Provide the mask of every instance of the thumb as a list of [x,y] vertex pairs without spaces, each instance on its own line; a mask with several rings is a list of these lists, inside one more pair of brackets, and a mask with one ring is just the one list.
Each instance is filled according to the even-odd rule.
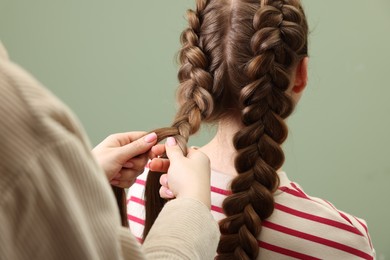
[[184,157],[183,153],[180,147],[178,146],[176,141],[174,137],[168,137],[165,145],[166,149],[166,153],[169,159],[179,158]]
[[132,142],[121,147],[119,152],[120,152],[122,156],[121,155],[122,160],[126,161],[141,154],[143,154],[150,150],[157,141],[157,137],[156,133],[152,132],[154,133],[150,133],[145,136],[138,139]]

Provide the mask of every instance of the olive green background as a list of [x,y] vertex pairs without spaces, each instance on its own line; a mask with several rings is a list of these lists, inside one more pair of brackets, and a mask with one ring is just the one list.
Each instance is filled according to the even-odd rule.
[[[300,183],[308,194],[325,198],[334,203],[337,207],[367,220],[378,259],[390,259],[390,155],[389,151],[390,143],[390,83],[390,0],[303,0],[311,28],[309,82],[306,93],[296,111],[289,121],[290,135],[285,148],[287,159],[285,169],[292,179]],[[174,94],[177,84],[176,75],[177,67],[175,55],[179,47],[179,35],[185,25],[185,10],[193,5],[193,0],[114,0],[110,1],[92,0],[0,0],[0,38],[8,50],[12,59],[26,68],[74,110],[84,125],[92,143],[96,144],[110,133],[133,130],[150,130],[154,128],[169,125],[175,110]],[[206,142],[212,133],[211,127],[206,127],[200,135],[192,139],[192,144],[201,145]]]

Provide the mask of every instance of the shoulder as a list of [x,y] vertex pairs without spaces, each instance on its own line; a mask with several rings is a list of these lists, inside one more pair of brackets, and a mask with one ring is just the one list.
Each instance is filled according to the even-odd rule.
[[8,59],[8,54],[6,50],[2,44],[1,39],[0,41],[0,60],[2,59],[6,59],[4,60]]
[[2,123],[0,126],[0,138],[2,145],[0,148],[0,154],[5,155],[10,160],[19,160],[24,156],[31,154],[39,147],[45,146],[62,139],[75,138],[82,142],[88,150],[90,149],[88,140],[81,125],[68,107],[64,104],[47,89],[42,86],[35,78],[18,65],[4,58],[0,58],[0,90],[2,94],[0,97],[0,118],[2,118]]
[[[36,127],[50,127],[51,125],[45,125],[45,123],[56,121],[61,124],[70,131],[80,127],[78,120],[73,114],[71,110],[48,89],[43,86],[36,78],[24,69],[11,61],[3,59],[0,59],[0,87],[2,91],[6,93],[0,99],[10,101],[2,108],[3,112],[8,112],[17,116],[25,116],[23,119],[25,124],[32,124]],[[47,132],[40,135],[42,136],[47,136]]]
[[264,225],[272,232],[276,230],[287,235],[288,239],[291,240],[288,244],[289,246],[294,245],[300,248],[304,245],[308,248],[313,248],[313,255],[342,257],[347,259],[359,256],[368,259],[372,259],[373,249],[367,227],[365,221],[352,215],[338,209],[332,204],[326,200],[308,195],[303,190],[298,184],[290,181],[289,185],[279,187],[280,192],[275,196],[275,211],[269,220]]
[[[0,59],[0,110],[0,117],[3,121],[0,125],[0,156],[3,160],[0,160],[0,185],[7,187],[10,182],[23,174],[22,167],[29,162],[41,162],[46,158],[50,156],[56,156],[58,164],[65,159],[63,153],[67,151],[71,148],[76,149],[79,154],[83,154],[84,158],[74,158],[74,160],[69,156],[67,159],[74,161],[87,160],[92,162],[92,157],[88,140],[84,134],[81,126],[67,107],[45,88],[32,76],[22,68],[1,56]],[[26,169],[25,172],[31,175],[35,174],[34,169]],[[40,167],[45,167],[44,163],[40,163]]]

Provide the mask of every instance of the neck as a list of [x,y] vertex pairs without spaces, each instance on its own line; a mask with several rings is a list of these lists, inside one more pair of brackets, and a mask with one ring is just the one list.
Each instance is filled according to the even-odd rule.
[[236,151],[233,145],[233,138],[235,134],[240,130],[240,123],[232,120],[223,120],[219,122],[217,132],[213,139],[207,144],[199,149],[207,155],[210,159],[212,169],[219,172],[230,175],[237,175],[234,165],[234,160],[236,155]]
[[[199,149],[210,158],[211,169],[218,172],[229,175],[236,176],[237,172],[234,165],[234,161],[237,153],[234,147],[233,142],[233,138],[236,133],[242,128],[242,124],[238,121],[228,120],[221,120],[218,125],[218,129],[216,134],[212,140],[204,146]],[[278,169],[277,172],[282,171],[282,169]]]

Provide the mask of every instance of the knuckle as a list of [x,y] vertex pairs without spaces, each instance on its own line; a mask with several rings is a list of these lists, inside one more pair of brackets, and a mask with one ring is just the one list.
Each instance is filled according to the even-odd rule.
[[112,134],[110,134],[107,138],[109,139],[116,140],[117,138],[120,134],[116,133]]

